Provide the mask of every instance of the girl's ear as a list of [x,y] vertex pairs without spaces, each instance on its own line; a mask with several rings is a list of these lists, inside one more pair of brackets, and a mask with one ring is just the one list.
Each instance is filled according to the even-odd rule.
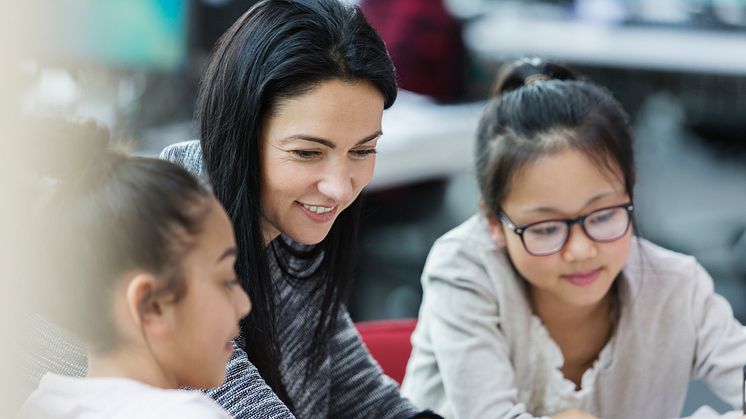
[[484,201],[480,201],[479,206],[487,221],[488,232],[490,236],[498,247],[502,248],[506,246],[504,233],[503,226],[497,215],[485,205]]
[[158,282],[156,277],[149,273],[138,273],[132,279],[127,286],[126,293],[126,300],[128,312],[133,321],[142,331],[148,335],[155,335],[162,336],[174,330],[175,326],[173,308],[173,304],[169,304],[168,296],[158,296],[156,293]]

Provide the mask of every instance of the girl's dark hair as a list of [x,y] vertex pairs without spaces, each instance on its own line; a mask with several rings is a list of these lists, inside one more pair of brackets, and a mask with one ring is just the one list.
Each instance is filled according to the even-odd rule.
[[[226,32],[216,46],[201,85],[196,111],[205,167],[215,194],[225,207],[234,224],[238,246],[241,250],[236,267],[242,285],[254,303],[252,313],[240,323],[243,340],[242,347],[263,378],[287,406],[293,408],[279,371],[281,357],[275,320],[275,290],[269,270],[267,250],[263,242],[260,207],[260,140],[263,118],[274,111],[282,101],[306,93],[324,81],[335,80],[368,82],[383,94],[385,109],[393,105],[397,92],[394,69],[383,42],[356,6],[344,4],[337,0],[265,0],[255,5]],[[328,236],[318,245],[302,250],[281,239],[272,241],[270,248],[276,254],[307,261],[304,276],[315,276],[320,281],[317,292],[323,293],[322,305],[309,355],[306,377],[321,364],[327,351],[333,326],[342,302],[347,298],[351,284],[360,203],[356,200],[335,222]],[[299,277],[297,269],[291,269],[286,257],[280,257],[280,267],[288,277]]]
[[608,90],[587,81],[581,81],[573,71],[563,66],[546,62],[536,58],[525,58],[510,64],[499,75],[493,92],[494,96],[483,112],[477,131],[476,164],[478,182],[485,205],[490,212],[499,211],[503,199],[507,196],[516,173],[541,157],[569,148],[581,150],[599,166],[622,174],[626,192],[632,200],[635,180],[633,140],[626,113]]
[[42,209],[42,254],[46,259],[44,270],[45,289],[49,291],[48,306],[53,319],[86,341],[94,352],[106,352],[114,348],[118,338],[113,322],[113,293],[120,278],[128,272],[141,271],[152,273],[161,280],[159,287],[140,304],[141,311],[154,299],[164,295],[177,301],[186,293],[186,284],[180,268],[182,258],[191,248],[209,210],[210,192],[189,173],[177,165],[158,159],[128,156],[108,149],[108,132],[94,124],[76,124],[57,121],[44,128],[50,136],[47,151],[56,150],[44,163],[43,180],[51,184],[51,194]]

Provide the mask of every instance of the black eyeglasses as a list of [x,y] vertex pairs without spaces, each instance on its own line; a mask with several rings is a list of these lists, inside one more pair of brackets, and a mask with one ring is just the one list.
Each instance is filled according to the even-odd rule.
[[625,204],[598,209],[574,219],[546,220],[521,226],[516,226],[503,211],[498,211],[499,218],[511,231],[520,236],[525,249],[530,254],[536,256],[545,256],[557,253],[563,248],[568,240],[570,231],[574,224],[579,224],[588,237],[597,242],[610,242],[621,238],[627,231],[631,223],[631,215],[634,210],[634,206],[631,202]]

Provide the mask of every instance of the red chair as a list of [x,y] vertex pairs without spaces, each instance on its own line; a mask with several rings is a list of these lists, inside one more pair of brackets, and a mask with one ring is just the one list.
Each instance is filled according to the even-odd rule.
[[418,319],[402,319],[371,321],[355,323],[365,345],[373,358],[378,362],[385,374],[401,384],[405,373],[407,363],[412,349],[410,338]]

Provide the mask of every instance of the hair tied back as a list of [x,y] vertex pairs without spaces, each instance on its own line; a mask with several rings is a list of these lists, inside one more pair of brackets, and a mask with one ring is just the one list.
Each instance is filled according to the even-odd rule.
[[528,86],[538,81],[550,80],[549,76],[545,74],[534,74],[527,76],[524,80],[524,85]]
[[509,92],[529,86],[538,81],[559,80],[577,80],[578,76],[574,71],[562,65],[545,61],[539,58],[531,57],[521,59],[509,64],[502,69],[499,76],[494,85],[492,92],[492,96],[499,96]]

